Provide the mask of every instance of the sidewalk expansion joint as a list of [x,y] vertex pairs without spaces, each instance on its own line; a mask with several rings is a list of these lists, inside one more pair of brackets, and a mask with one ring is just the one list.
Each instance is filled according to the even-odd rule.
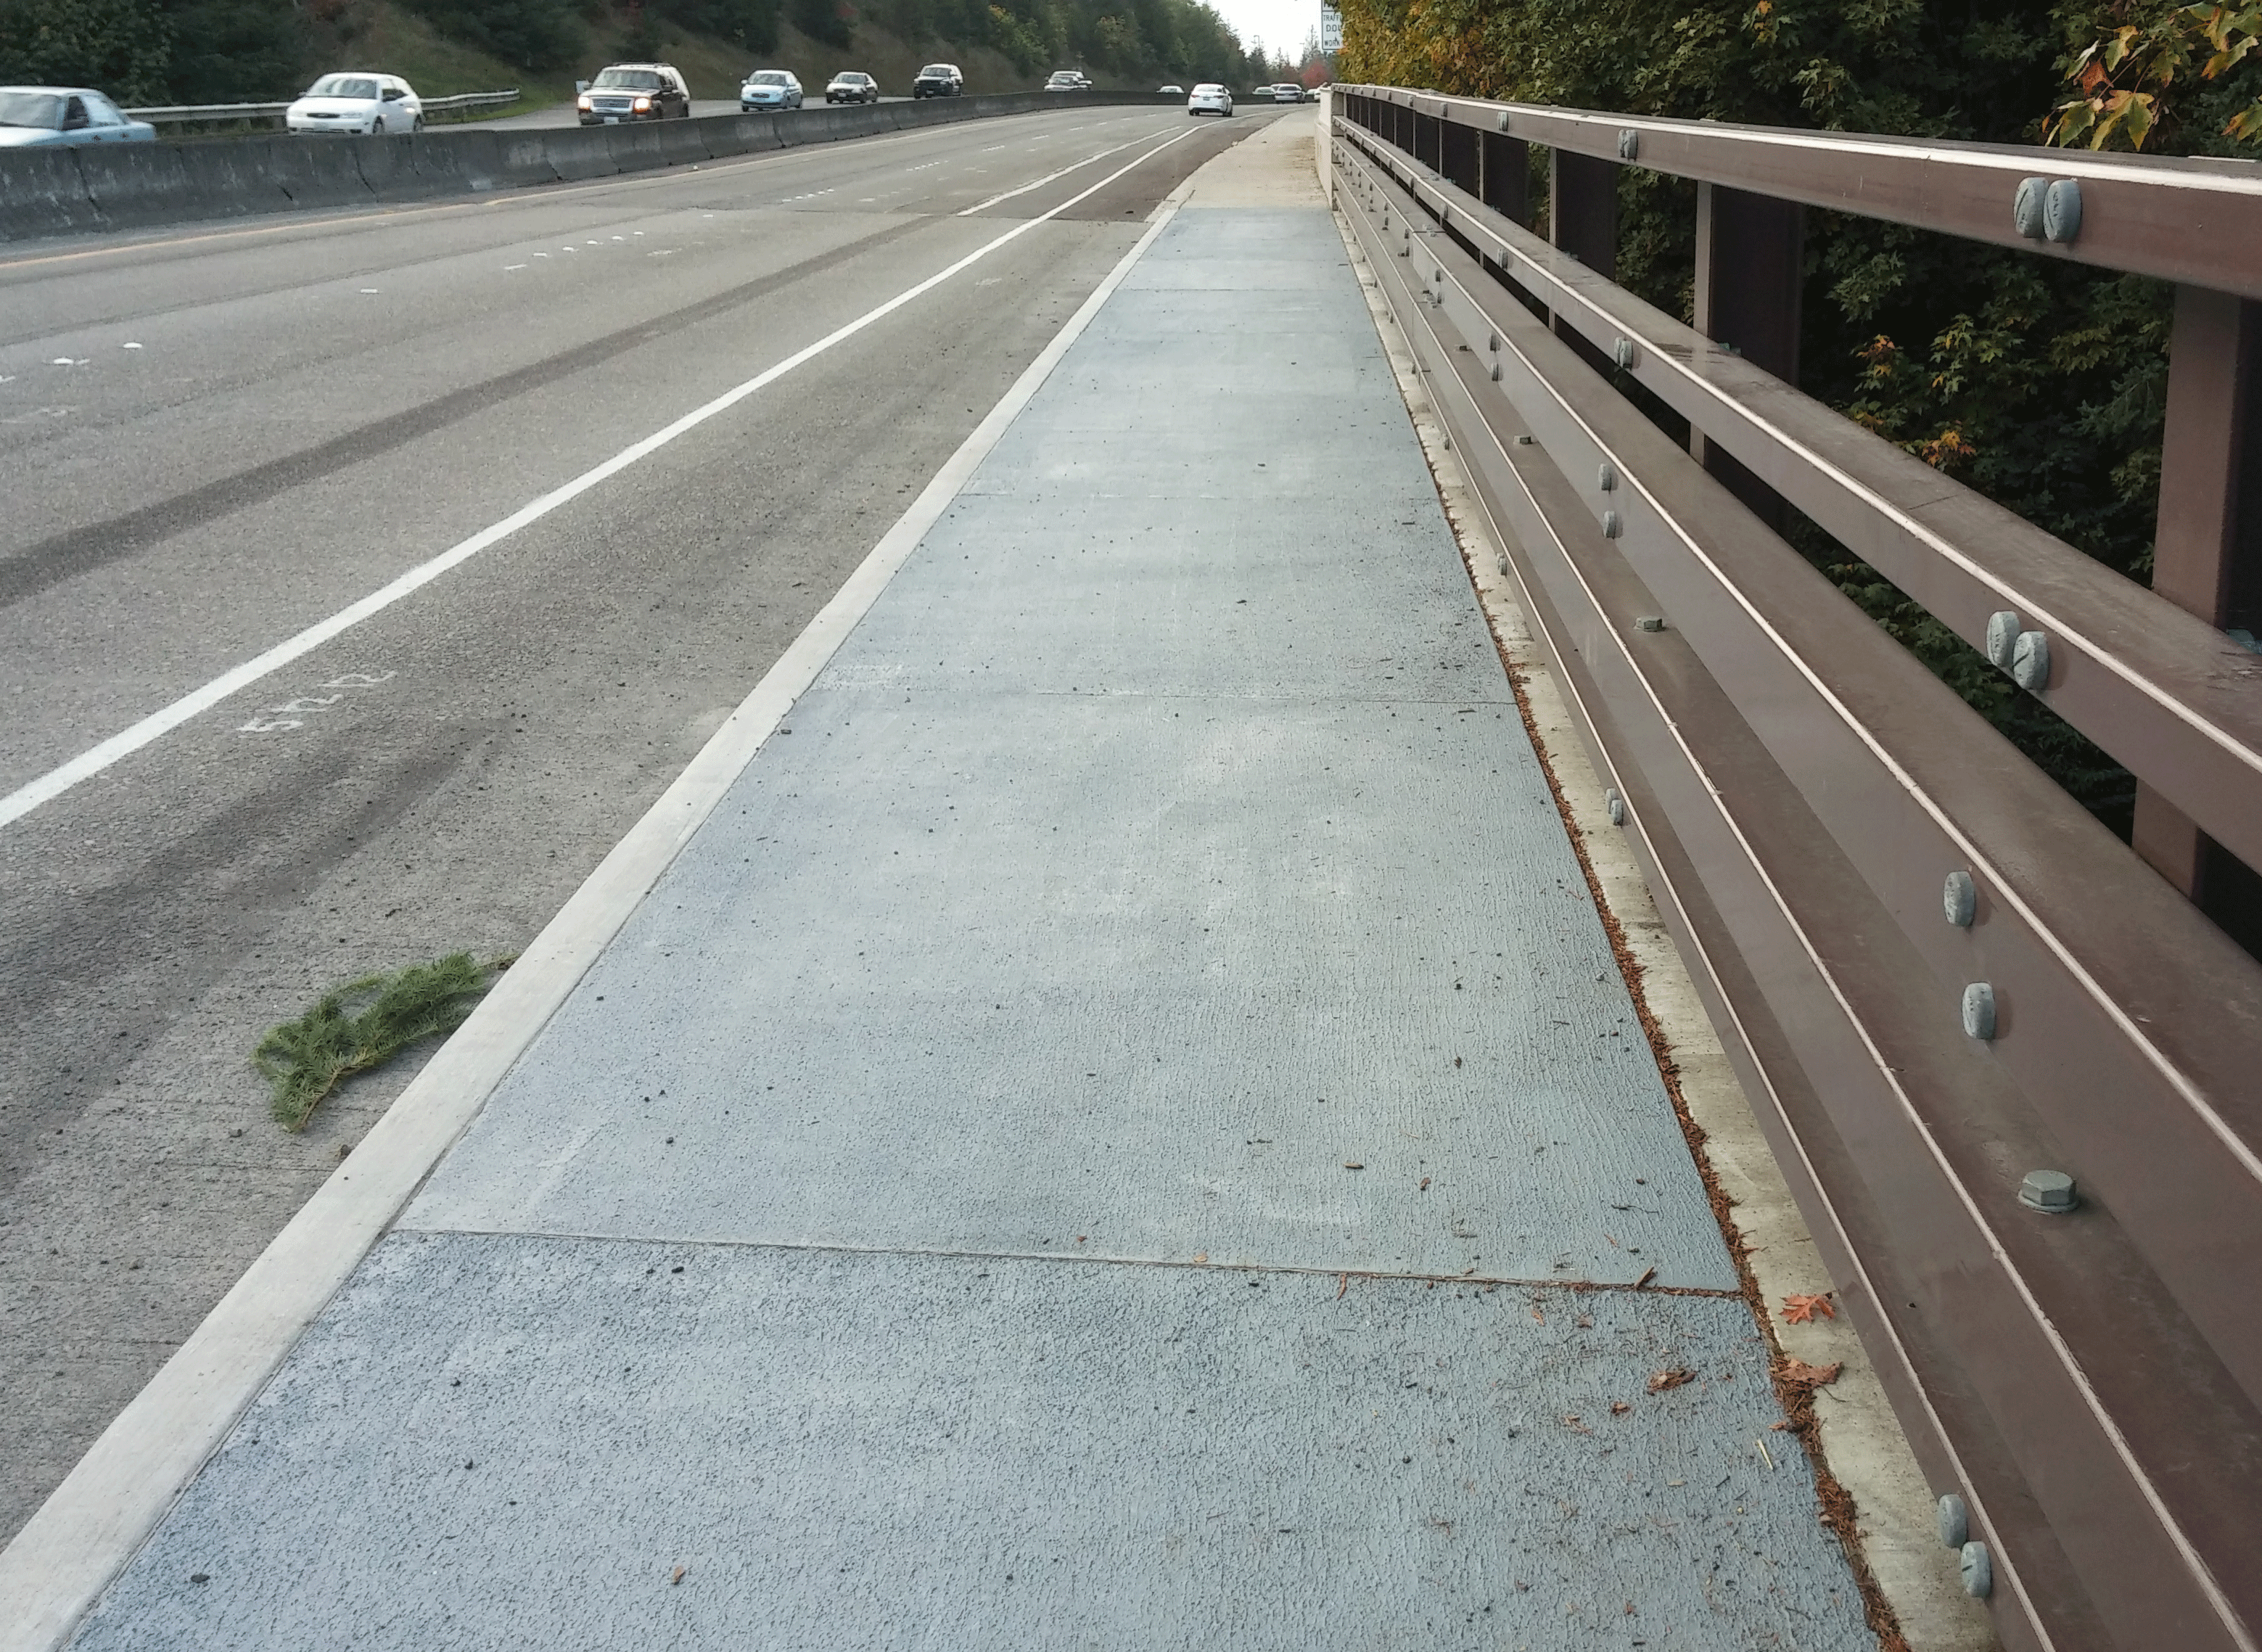
[[450,1226],[443,1228],[397,1228],[399,1237],[496,1238],[694,1249],[860,1256],[896,1256],[944,1259],[1055,1263],[1127,1268],[1146,1267],[1200,1273],[1257,1273],[1349,1281],[1414,1282],[1562,1291],[1569,1293],[1604,1292],[1736,1301],[1747,1300],[1740,1289],[1662,1285],[1646,1280],[1617,1281],[1488,1274],[1473,1272],[1446,1273],[1356,1267],[1131,1256],[1075,1251],[1021,1251],[716,1238],[683,1236],[613,1234],[546,1230]]

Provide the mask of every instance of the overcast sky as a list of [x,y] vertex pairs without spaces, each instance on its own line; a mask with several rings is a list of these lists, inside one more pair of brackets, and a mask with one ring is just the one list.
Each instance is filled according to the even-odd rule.
[[1259,39],[1271,52],[1293,58],[1299,52],[1307,32],[1316,32],[1319,25],[1319,0],[1209,0],[1210,4],[1240,36],[1244,47]]

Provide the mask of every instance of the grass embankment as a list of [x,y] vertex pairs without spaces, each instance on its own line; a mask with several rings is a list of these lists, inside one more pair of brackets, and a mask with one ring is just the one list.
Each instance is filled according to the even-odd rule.
[[[616,13],[587,25],[585,61],[555,71],[525,71],[442,34],[421,16],[379,0],[352,10],[353,29],[320,40],[321,59],[306,64],[307,80],[332,69],[357,69],[400,76],[427,98],[517,87],[522,97],[502,113],[523,112],[570,102],[576,81],[623,57],[626,26]],[[869,25],[858,25],[851,47],[844,49],[813,41],[789,25],[782,25],[779,50],[758,61],[741,47],[662,23],[662,59],[682,70],[696,99],[734,98],[746,74],[757,67],[790,69],[817,100],[832,74],[849,68],[871,73],[890,96],[906,96],[918,68],[935,60],[956,61],[965,73],[969,93],[1035,90],[1044,76],[1021,74],[1002,54],[985,47],[968,48],[938,41],[911,44]]]

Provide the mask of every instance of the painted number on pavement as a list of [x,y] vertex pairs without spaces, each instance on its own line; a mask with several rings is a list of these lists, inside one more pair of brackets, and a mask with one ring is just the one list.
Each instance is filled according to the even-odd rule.
[[398,674],[389,671],[382,674],[347,673],[318,686],[322,689],[339,690],[326,696],[320,694],[299,695],[279,705],[271,706],[238,727],[240,732],[254,734],[293,730],[304,726],[306,717],[337,703],[346,697],[346,691],[373,687],[392,680]]

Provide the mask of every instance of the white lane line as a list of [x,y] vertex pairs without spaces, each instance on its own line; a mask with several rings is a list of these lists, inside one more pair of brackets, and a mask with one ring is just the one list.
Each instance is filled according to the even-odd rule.
[[1149,227],[682,773],[602,862],[382,1117],[109,1427],[0,1555],[0,1652],[56,1652],[216,1450],[304,1331],[407,1205],[426,1177],[767,741],[1171,218],[1185,191],[1183,187],[1163,203]]
[[400,575],[391,583],[210,682],[0,799],[0,828],[13,822],[274,672],[395,603],[486,549],[501,542],[882,319],[1127,174],[1162,150],[1192,134],[1192,129],[1158,144],[1077,195],[1000,234],[933,275],[456,545]]
[[955,214],[961,217],[972,215],[999,203],[1029,192],[1106,156],[1133,147],[1144,140],[1135,139],[1104,149],[1028,184],[1000,193]]

